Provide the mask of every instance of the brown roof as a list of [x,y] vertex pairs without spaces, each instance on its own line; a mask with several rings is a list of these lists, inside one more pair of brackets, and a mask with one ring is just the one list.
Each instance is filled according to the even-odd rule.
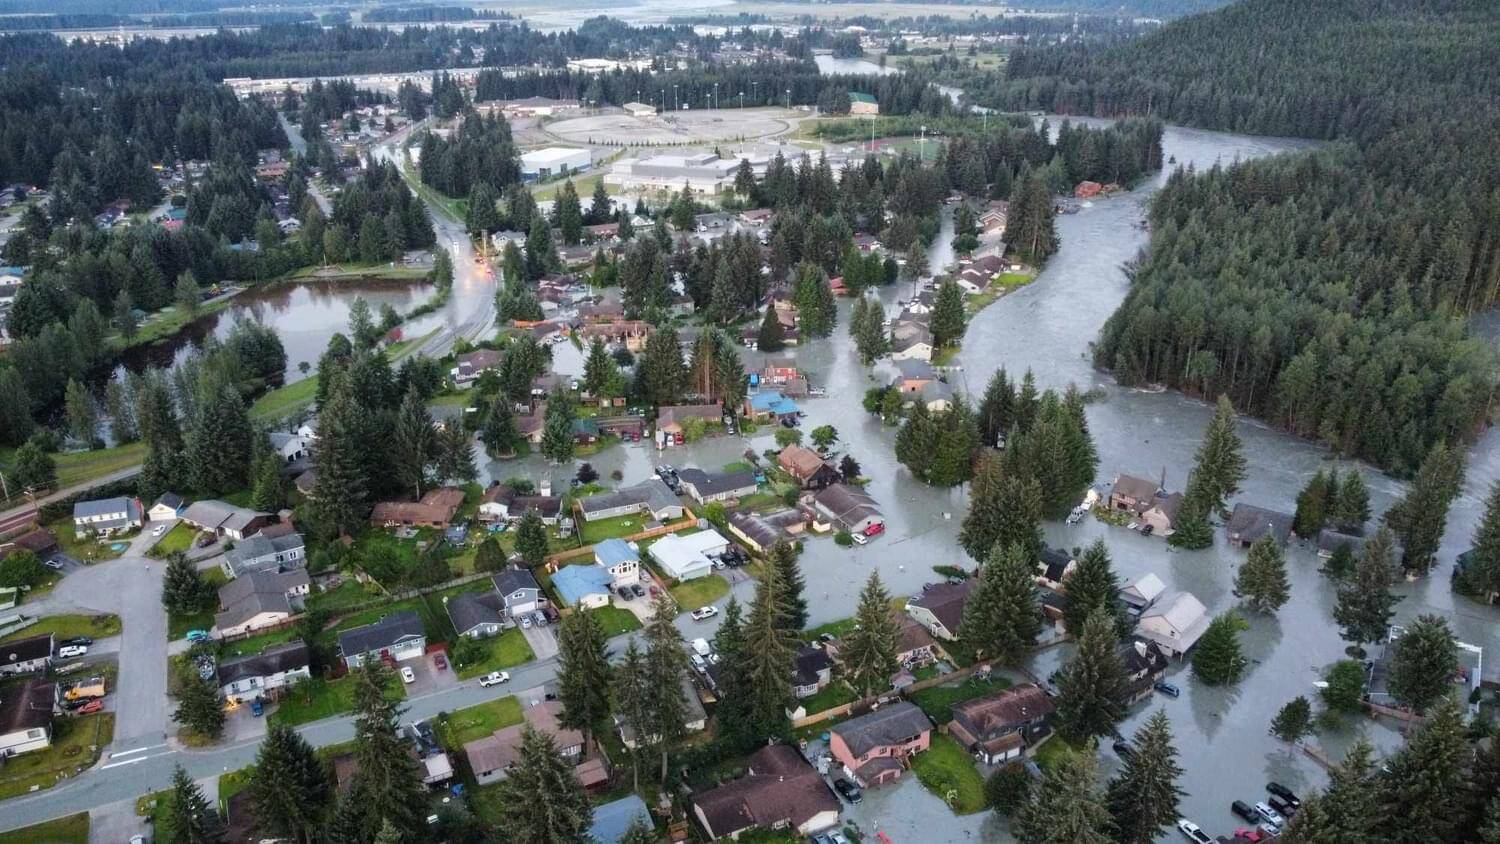
[[778,465],[796,477],[800,480],[805,480],[816,474],[825,464],[824,458],[815,452],[799,445],[791,444],[782,449],[777,458]]
[[1122,474],[1116,478],[1113,488],[1113,494],[1135,499],[1141,502],[1151,502],[1159,488],[1158,482],[1134,476]]
[[722,407],[717,404],[698,404],[694,405],[681,405],[660,407],[658,421],[658,427],[689,419],[704,419],[717,422],[722,418],[724,412]]
[[951,632],[956,634],[959,628],[965,602],[977,584],[978,578],[969,578],[958,584],[941,583],[925,585],[922,595],[908,602],[908,606],[917,606],[927,609]]
[[509,726],[496,731],[490,736],[465,744],[463,748],[475,773],[503,769],[519,760],[524,729],[528,725],[538,731],[552,736],[559,750],[582,744],[583,739],[581,731],[560,726],[557,719],[561,712],[561,702],[547,701],[541,704],[523,710],[523,723]]
[[896,642],[898,655],[907,653],[921,648],[934,646],[936,641],[925,627],[909,617],[904,616],[900,619]]
[[381,502],[376,504],[371,515],[371,522],[377,524],[393,522],[446,522],[451,520],[463,502],[464,496],[463,490],[455,487],[443,487],[429,491],[419,502]]
[[763,747],[750,756],[747,776],[696,794],[693,799],[714,837],[722,837],[753,826],[770,828],[782,823],[799,826],[822,812],[839,812],[840,803],[818,774],[794,748],[784,745]]
[[956,704],[952,708],[953,719],[963,724],[970,733],[980,736],[1002,727],[1024,724],[1052,713],[1055,708],[1051,698],[1036,684],[1024,684],[992,695]]
[[0,734],[7,734],[40,728],[50,728],[57,694],[56,684],[33,678],[26,680],[22,685],[9,687],[0,698]]

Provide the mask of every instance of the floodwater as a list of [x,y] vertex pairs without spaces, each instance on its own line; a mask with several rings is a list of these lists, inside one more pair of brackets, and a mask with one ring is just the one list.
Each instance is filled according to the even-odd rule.
[[157,344],[134,348],[124,355],[123,366],[138,373],[148,366],[173,368],[211,336],[222,341],[240,320],[254,321],[275,329],[287,353],[286,375],[288,381],[300,379],[299,363],[305,362],[314,367],[334,332],[348,332],[348,314],[355,300],[362,297],[370,306],[373,318],[378,320],[381,306],[388,304],[401,314],[411,310],[434,295],[433,286],[424,282],[372,281],[303,282],[254,287],[236,296],[227,308],[200,317],[172,338]]
[[[1091,365],[1090,344],[1128,291],[1121,265],[1146,244],[1147,233],[1138,227],[1146,201],[1166,178],[1164,173],[1128,193],[1101,201],[1057,221],[1062,246],[1035,282],[992,305],[973,320],[951,379],[968,394],[980,394],[992,372],[1004,365],[1014,380],[1031,368],[1041,388],[1062,388],[1071,383],[1104,393],[1087,411],[1100,459],[1098,482],[1107,482],[1120,472],[1165,478],[1173,490],[1183,486],[1211,407],[1176,393],[1145,393],[1121,387]],[[1263,784],[1272,778],[1300,791],[1322,786],[1325,774],[1309,758],[1290,752],[1266,733],[1278,707],[1299,694],[1317,700],[1312,684],[1344,651],[1331,612],[1335,594],[1311,548],[1295,543],[1287,551],[1293,598],[1276,617],[1252,617],[1241,643],[1252,662],[1245,678],[1231,689],[1211,689],[1198,684],[1185,664],[1173,665],[1169,677],[1184,694],[1140,704],[1120,728],[1127,736],[1160,706],[1171,716],[1185,774],[1183,812],[1213,834],[1231,832],[1238,824],[1228,810],[1232,800],[1264,800]],[[955,539],[967,505],[967,488],[935,489],[923,486],[893,460],[894,430],[860,411],[860,397],[893,374],[887,363],[870,370],[861,365],[846,333],[849,303],[844,302],[836,335],[777,356],[793,358],[830,397],[803,401],[805,432],[822,423],[836,426],[842,448],[859,460],[888,521],[886,534],[864,547],[841,549],[826,537],[809,541],[801,558],[813,625],[849,616],[868,573],[877,571],[894,595],[911,595],[936,578],[932,565],[973,565]],[[1231,584],[1245,553],[1222,544],[1200,552],[1176,552],[1163,541],[1087,519],[1075,526],[1047,524],[1048,542],[1074,549],[1104,538],[1122,581],[1153,571],[1173,590],[1191,591],[1215,614],[1237,607]],[[1494,431],[1475,444],[1463,497],[1452,507],[1439,570],[1424,581],[1399,586],[1398,621],[1433,611],[1447,616],[1460,638],[1495,652],[1500,646],[1500,612],[1452,595],[1447,575],[1453,557],[1466,547],[1481,515],[1483,493],[1500,475]],[[1240,426],[1249,473],[1236,500],[1289,511],[1305,478],[1333,461],[1324,449],[1245,419]],[[661,452],[643,445],[613,447],[589,459],[607,482],[617,469],[628,484],[646,477],[657,463],[715,468],[774,447],[770,428],[748,438],[720,438]],[[941,828],[946,840],[1010,841],[1003,823],[977,816],[955,819],[926,791],[913,783],[900,786],[902,799],[877,801],[860,814],[862,825],[911,832],[910,819],[920,817],[926,834]],[[1199,168],[1306,147],[1307,142],[1168,127],[1164,154]],[[1388,724],[1353,719],[1315,738],[1331,755],[1342,755],[1357,734],[1369,737],[1385,753],[1400,745],[1400,734]],[[483,465],[490,478],[550,476],[561,489],[574,467],[553,467],[537,457]],[[1357,466],[1371,487],[1372,507],[1378,514],[1402,493],[1403,485],[1367,466]],[[1040,654],[1031,669],[1044,678],[1067,658],[1067,646]],[[947,225],[932,253],[933,268],[951,259]],[[911,292],[900,282],[880,293],[888,306]],[[710,635],[716,623],[682,622],[691,637]],[[738,582],[733,590],[742,602],[753,596],[753,582]],[[1102,769],[1111,774],[1119,761],[1105,749]],[[744,351],[747,370],[768,356]]]

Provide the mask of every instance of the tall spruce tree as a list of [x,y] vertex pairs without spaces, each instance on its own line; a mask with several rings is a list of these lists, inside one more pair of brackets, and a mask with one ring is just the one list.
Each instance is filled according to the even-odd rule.
[[985,447],[998,447],[1000,437],[1008,434],[1014,422],[1015,391],[1010,383],[1005,368],[1001,367],[992,376],[988,383],[977,412],[978,424],[981,442]]
[[984,560],[996,546],[1006,548],[1019,544],[1033,560],[1039,556],[1042,548],[1041,511],[1042,507],[1040,486],[1030,476],[1018,476],[1005,472],[1001,458],[989,454],[982,456],[970,490],[970,506],[960,529],[959,542],[974,560]]
[[203,680],[195,674],[182,684],[178,696],[178,707],[173,713],[173,718],[191,732],[202,738],[216,740],[223,734],[225,715],[217,684],[211,680]]
[[1362,656],[1362,644],[1381,641],[1386,634],[1396,603],[1401,599],[1391,593],[1393,535],[1388,529],[1382,528],[1364,544],[1354,575],[1339,585],[1333,616],[1342,629],[1342,637],[1352,645],[1352,650]]
[[593,819],[592,807],[569,762],[563,758],[551,736],[529,726],[523,727],[520,757],[500,786],[500,820],[507,840],[522,844],[560,844],[585,840]]
[[1127,677],[1119,652],[1115,616],[1106,608],[1096,608],[1077,632],[1077,649],[1074,656],[1060,671],[1057,678],[1058,695],[1055,721],[1058,732],[1073,742],[1081,742],[1093,737],[1112,735],[1125,713],[1124,698],[1127,686]]
[[1338,490],[1330,490],[1327,476],[1320,468],[1303,488],[1297,497],[1292,529],[1299,537],[1314,538],[1328,521],[1330,503]]
[[252,429],[247,411],[238,389],[221,376],[210,376],[211,384],[204,387],[200,409],[186,443],[184,462],[189,484],[195,490],[210,494],[226,494],[246,486],[251,448]]
[[1021,544],[1006,546],[996,545],[980,571],[979,581],[964,606],[960,627],[960,638],[973,647],[980,656],[993,659],[1006,666],[1017,666],[1033,646],[1044,628],[1035,581],[1035,560]]
[[[633,637],[628,643],[620,661],[613,672],[613,684],[611,690],[614,710],[623,726],[627,727],[638,736],[647,736],[651,728],[649,698],[651,693],[646,657]],[[640,791],[640,753],[630,753],[635,791]]]
[[890,679],[899,667],[897,660],[897,639],[898,627],[891,605],[891,598],[880,579],[878,571],[872,571],[862,591],[855,616],[857,625],[845,638],[840,653],[848,684],[863,698],[890,689]]
[[558,722],[563,726],[579,730],[583,735],[584,745],[589,746],[595,727],[604,722],[610,712],[611,671],[606,636],[596,616],[588,610],[581,609],[563,619],[560,629],[559,649],[558,697],[563,709]]
[[162,603],[169,613],[180,615],[191,615],[214,607],[217,600],[216,590],[203,577],[193,562],[189,561],[183,552],[177,551],[169,555],[163,577],[162,594]]
[[759,583],[745,625],[745,674],[751,690],[748,721],[757,737],[762,740],[785,733],[787,726],[786,708],[792,699],[791,681],[795,656],[795,633],[784,625],[782,589],[779,570],[774,566],[769,566],[766,575]]
[[1365,524],[1371,516],[1368,490],[1358,468],[1350,468],[1344,475],[1329,515],[1329,520],[1342,532],[1355,534],[1362,533]]
[[1488,602],[1493,602],[1500,593],[1500,482],[1495,482],[1490,488],[1483,517],[1474,536],[1472,549],[1467,560],[1467,568],[1463,575],[1462,582],[1467,589]]
[[548,551],[548,539],[545,526],[540,514],[532,507],[523,514],[516,528],[516,540],[515,549],[527,566],[534,568],[540,565],[544,560]]
[[255,806],[255,816],[261,830],[289,837],[294,841],[311,843],[334,806],[334,783],[329,771],[312,746],[293,729],[283,724],[271,724],[258,752],[248,788]]
[[1239,485],[1245,476],[1246,461],[1242,454],[1242,444],[1236,429],[1237,416],[1228,397],[1221,394],[1196,456],[1195,473],[1201,473],[1209,512],[1226,512],[1228,499],[1239,490]]
[[1327,789],[1304,800],[1301,808],[1291,819],[1281,840],[1287,844],[1326,844],[1331,841],[1340,844],[1375,844],[1384,840],[1377,832],[1382,819],[1377,771],[1375,766],[1372,747],[1366,739],[1359,737],[1342,762],[1331,770]]
[[808,606],[805,594],[805,584],[798,562],[798,547],[782,540],[772,547],[769,563],[776,568],[778,583],[778,623],[786,630],[794,635],[808,625]]
[[934,348],[944,348],[958,343],[962,339],[965,329],[965,308],[963,291],[953,279],[949,278],[941,283],[938,288],[930,319],[932,338]]
[[428,466],[436,452],[436,433],[431,415],[417,386],[413,384],[407,390],[396,416],[390,453],[392,468],[402,484],[411,491],[413,499],[421,498],[427,474]]
[[1272,735],[1290,745],[1294,745],[1310,731],[1312,715],[1311,705],[1305,697],[1297,696],[1283,706],[1272,720],[1269,730]]
[[1463,816],[1467,766],[1473,752],[1465,733],[1462,704],[1449,697],[1434,710],[1431,717],[1401,750],[1388,759],[1380,779],[1381,827],[1385,840],[1402,844],[1423,844],[1434,841],[1459,841],[1472,831],[1457,827]]
[[774,307],[768,306],[765,310],[757,336],[757,350],[764,352],[779,352],[785,347],[785,331],[779,320]]
[[1115,833],[1114,840],[1123,844],[1151,844],[1167,829],[1173,825],[1178,816],[1179,801],[1184,794],[1178,784],[1183,772],[1177,761],[1177,751],[1173,745],[1170,722],[1164,710],[1158,710],[1134,735],[1132,745],[1135,752],[1125,758],[1120,772],[1109,784],[1106,790],[1107,803],[1114,822]]
[[751,729],[751,695],[746,652],[747,648],[743,616],[739,602],[732,595],[722,611],[720,625],[713,638],[713,648],[720,658],[717,685],[719,703],[715,712],[721,738],[728,747],[745,751],[762,740]]
[[1440,615],[1424,614],[1411,622],[1391,645],[1389,688],[1391,695],[1397,702],[1420,714],[1453,690],[1452,679],[1459,672],[1458,652],[1456,640],[1445,619]]
[[[689,662],[680,631],[676,626],[676,603],[663,591],[655,600],[651,619],[645,629],[647,648],[645,659],[649,693],[647,709],[649,732],[642,736],[643,743],[655,744],[659,753],[661,783],[664,788],[667,782],[669,750],[685,732],[686,703],[682,686]],[[652,741],[645,741],[645,735],[652,736]]]
[[391,823],[408,840],[420,840],[426,827],[425,821],[428,811],[420,764],[408,751],[408,743],[396,732],[404,707],[386,695],[392,676],[379,662],[367,663],[353,672],[354,696],[355,756],[358,766],[351,789],[371,811],[365,816],[362,831],[369,839],[378,834],[381,820]]
[[172,844],[218,844],[226,839],[222,820],[213,806],[179,763],[173,769],[169,823]]
[[1238,681],[1247,665],[1239,644],[1239,633],[1246,623],[1231,611],[1215,616],[1194,649],[1192,660],[1193,673],[1199,680],[1210,686],[1230,684]]
[[1030,792],[1030,799],[1021,808],[1014,819],[1013,830],[1021,844],[1101,844],[1114,839],[1114,824],[1107,804],[1097,785],[1097,761],[1093,752],[1065,753],[1057,763],[1044,769],[1042,779]]
[[1466,470],[1464,452],[1440,441],[1432,449],[1422,464],[1406,494],[1383,515],[1384,522],[1394,532],[1402,547],[1402,568],[1424,575],[1434,564],[1452,502],[1459,494]]
[[1076,635],[1090,616],[1101,610],[1114,620],[1116,635],[1123,638],[1132,628],[1119,595],[1120,587],[1105,543],[1100,539],[1091,544],[1079,557],[1073,571],[1063,580],[1067,599],[1062,613],[1065,628]]
[[485,447],[486,454],[493,459],[515,455],[516,444],[520,439],[519,429],[516,423],[510,402],[503,396],[497,396],[492,402],[478,436]]
[[368,444],[364,440],[360,416],[364,411],[357,405],[346,374],[337,373],[330,385],[328,399],[319,412],[318,435],[313,444],[313,456],[317,469],[311,505],[315,523],[325,536],[351,535],[359,530],[368,515],[369,488],[365,460]]
[[1267,534],[1253,543],[1245,563],[1236,576],[1235,591],[1254,612],[1273,614],[1289,600],[1289,583],[1286,572],[1284,553],[1274,534]]

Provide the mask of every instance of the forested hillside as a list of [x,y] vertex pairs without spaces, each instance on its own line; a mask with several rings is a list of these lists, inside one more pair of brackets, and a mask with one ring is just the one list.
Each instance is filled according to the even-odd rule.
[[1467,336],[1466,317],[1500,298],[1500,69],[1500,5],[1440,0],[1338,0],[1308,4],[1292,0],[1247,0],[1221,11],[1177,22],[1135,43],[1090,52],[1086,46],[1020,53],[982,99],[999,105],[1108,115],[1149,114],[1206,128],[1339,139],[1321,150],[1174,176],[1152,206],[1152,246],[1134,270],[1132,291],[1102,332],[1095,359],[1127,383],[1158,381],[1206,397],[1226,392],[1239,408],[1398,472],[1411,472],[1433,442],[1470,435],[1483,423],[1495,390],[1496,360],[1488,345]]

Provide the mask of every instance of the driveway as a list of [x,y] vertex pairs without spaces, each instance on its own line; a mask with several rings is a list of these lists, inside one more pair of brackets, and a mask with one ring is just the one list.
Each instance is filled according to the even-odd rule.
[[557,654],[559,649],[552,625],[540,626],[534,624],[529,627],[522,627],[521,631],[538,660],[549,658]]

